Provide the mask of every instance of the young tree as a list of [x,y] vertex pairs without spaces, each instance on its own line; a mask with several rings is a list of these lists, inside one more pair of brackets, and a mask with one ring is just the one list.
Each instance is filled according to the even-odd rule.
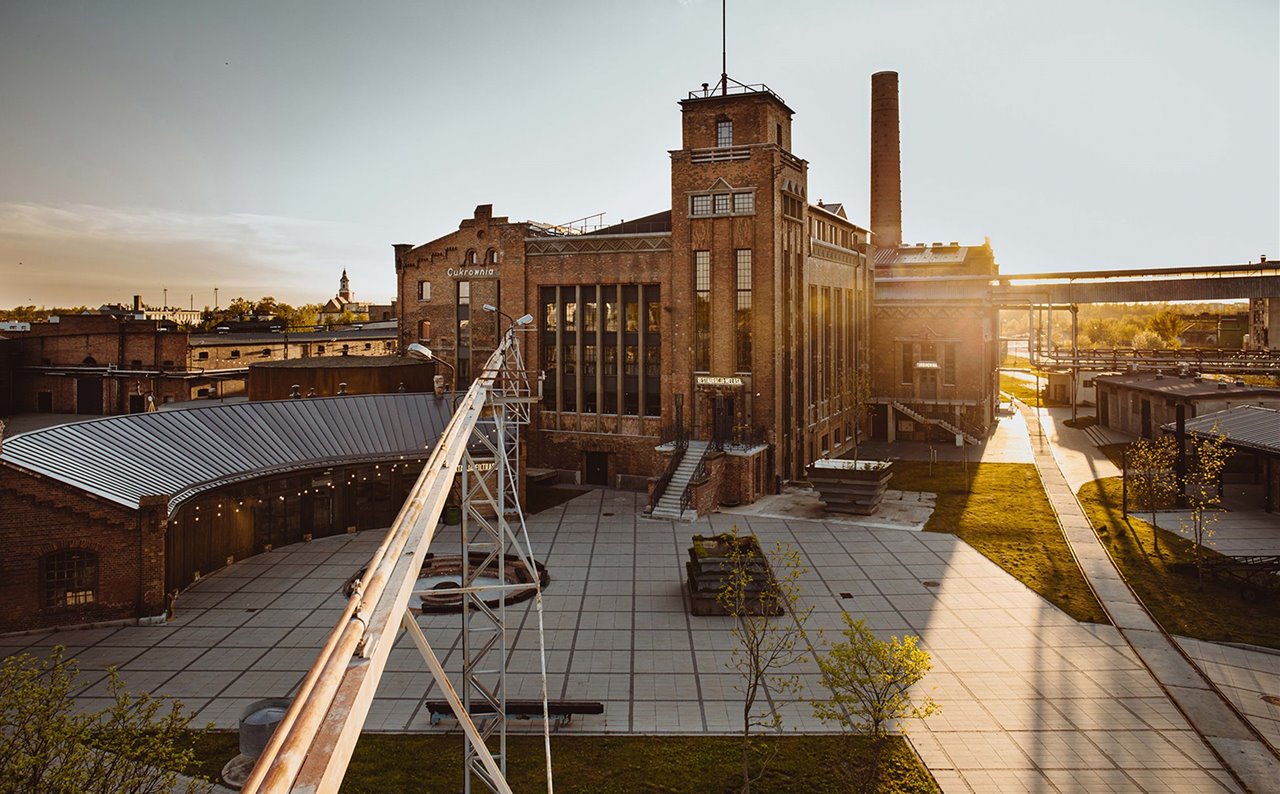
[[[114,703],[99,713],[75,713],[71,696],[78,671],[75,661],[64,659],[59,645],[47,659],[39,660],[25,654],[6,658],[0,666],[0,791],[71,792],[78,794],[157,794],[175,791],[179,784],[177,770],[185,768],[195,759],[189,726],[193,715],[183,712],[181,705],[147,695],[130,695],[114,668],[110,670],[109,695]],[[197,785],[182,791],[207,791],[207,785]]]
[[1127,457],[1128,469],[1125,475],[1130,477],[1139,504],[1150,511],[1155,553],[1159,555],[1159,530],[1156,525],[1156,511],[1166,505],[1176,492],[1176,478],[1173,471],[1176,460],[1176,443],[1172,437],[1161,436],[1153,439],[1139,439],[1129,445]]
[[818,659],[822,683],[831,697],[812,702],[816,716],[826,724],[838,726],[845,737],[864,736],[870,746],[870,761],[864,768],[858,768],[855,760],[859,755],[851,751],[842,755],[848,764],[844,770],[850,782],[862,791],[874,791],[877,785],[890,727],[894,722],[908,718],[925,718],[941,709],[928,695],[917,702],[910,689],[922,680],[932,667],[929,654],[918,647],[918,637],[909,635],[884,641],[877,638],[861,619],[855,621],[848,613],[842,613],[845,641],[830,646],[827,655]]
[[1234,451],[1226,443],[1226,439],[1214,428],[1207,437],[1189,437],[1190,454],[1192,465],[1186,479],[1186,495],[1189,512],[1182,525],[1191,529],[1195,545],[1194,561],[1201,584],[1203,584],[1202,549],[1205,540],[1213,534],[1213,525],[1217,519],[1216,509],[1221,503],[1221,479],[1227,463]]
[[[801,689],[798,675],[782,672],[803,657],[806,651],[804,624],[813,607],[800,607],[800,578],[807,572],[796,549],[777,542],[767,560],[754,535],[742,536],[736,524],[727,539],[728,550],[719,601],[734,622],[731,632],[737,643],[726,666],[740,674],[737,690],[743,695],[742,708],[743,721],[741,755],[742,793],[749,794],[752,784],[763,776],[776,750],[761,746],[752,734],[756,729],[777,730],[783,723],[775,701],[789,694],[798,693]],[[758,770],[753,776],[752,753],[763,755]]]
[[1165,342],[1167,347],[1180,347],[1179,336],[1187,324],[1177,312],[1166,308],[1158,311],[1148,319],[1148,328]]

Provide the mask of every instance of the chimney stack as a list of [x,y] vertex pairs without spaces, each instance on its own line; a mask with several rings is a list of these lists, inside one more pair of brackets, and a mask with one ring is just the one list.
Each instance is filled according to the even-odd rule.
[[133,295],[133,309],[134,313],[142,311],[141,295]]
[[871,165],[870,226],[874,234],[873,243],[879,248],[894,248],[900,246],[902,241],[899,98],[897,71],[876,72],[872,76],[871,118]]

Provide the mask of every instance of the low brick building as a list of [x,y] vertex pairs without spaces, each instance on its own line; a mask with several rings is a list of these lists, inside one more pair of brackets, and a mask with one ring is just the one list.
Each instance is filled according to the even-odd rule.
[[1179,412],[1185,420],[1243,405],[1254,405],[1280,409],[1280,389],[1189,375],[1171,375],[1149,372],[1099,376],[1094,379],[1097,396],[1098,424],[1124,432],[1149,438],[1163,425],[1177,421]]
[[105,621],[155,618],[164,614],[165,596],[236,560],[315,537],[388,526],[394,519],[449,418],[449,400],[426,392],[217,405],[89,420],[33,431],[5,439],[0,447],[0,577],[0,632]]

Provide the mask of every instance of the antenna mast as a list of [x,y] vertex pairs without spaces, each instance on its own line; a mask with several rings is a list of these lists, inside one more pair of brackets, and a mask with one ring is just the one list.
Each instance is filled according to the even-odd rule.
[[727,26],[726,22],[727,14],[727,0],[722,0],[722,71],[721,82],[722,96],[727,94]]

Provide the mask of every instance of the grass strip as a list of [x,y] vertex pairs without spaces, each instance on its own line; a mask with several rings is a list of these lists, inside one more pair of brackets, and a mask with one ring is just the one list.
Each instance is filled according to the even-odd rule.
[[[1172,532],[1155,528],[1132,511],[1126,519],[1121,508],[1122,487],[1120,478],[1108,478],[1085,484],[1077,494],[1087,516],[1125,578],[1158,622],[1171,633],[1209,641],[1246,643],[1280,649],[1280,597],[1273,591],[1270,599],[1249,600],[1239,582],[1206,578],[1202,586],[1195,575],[1175,571],[1174,566],[1194,562],[1194,543]],[[1201,552],[1206,560],[1222,559],[1223,555],[1207,548]],[[1155,556],[1155,532],[1159,532],[1160,556]]]
[[931,475],[928,462],[896,461],[891,487],[902,490],[937,493],[936,509],[924,529],[956,535],[1020,581],[1077,620],[1098,623],[1109,623],[1074,559],[1051,508],[1034,465],[1017,463],[969,463],[967,477],[962,462],[933,463]]
[[[552,736],[555,790],[563,794],[622,794],[660,792],[664,794],[727,794],[740,791],[740,738],[725,736]],[[350,794],[383,794],[414,791],[454,792],[462,789],[462,744],[460,734],[392,734],[368,733],[361,735],[340,791]],[[842,792],[850,790],[833,772],[851,754],[867,753],[864,743],[830,735],[784,735],[767,740],[778,750],[764,778],[751,788],[759,793]],[[938,792],[936,785],[905,740],[894,736],[887,752],[879,792]],[[508,780],[515,792],[545,791],[541,736],[517,735],[508,737]],[[190,771],[217,779],[223,765],[239,752],[237,735],[232,732],[210,732],[197,734],[198,768]]]

